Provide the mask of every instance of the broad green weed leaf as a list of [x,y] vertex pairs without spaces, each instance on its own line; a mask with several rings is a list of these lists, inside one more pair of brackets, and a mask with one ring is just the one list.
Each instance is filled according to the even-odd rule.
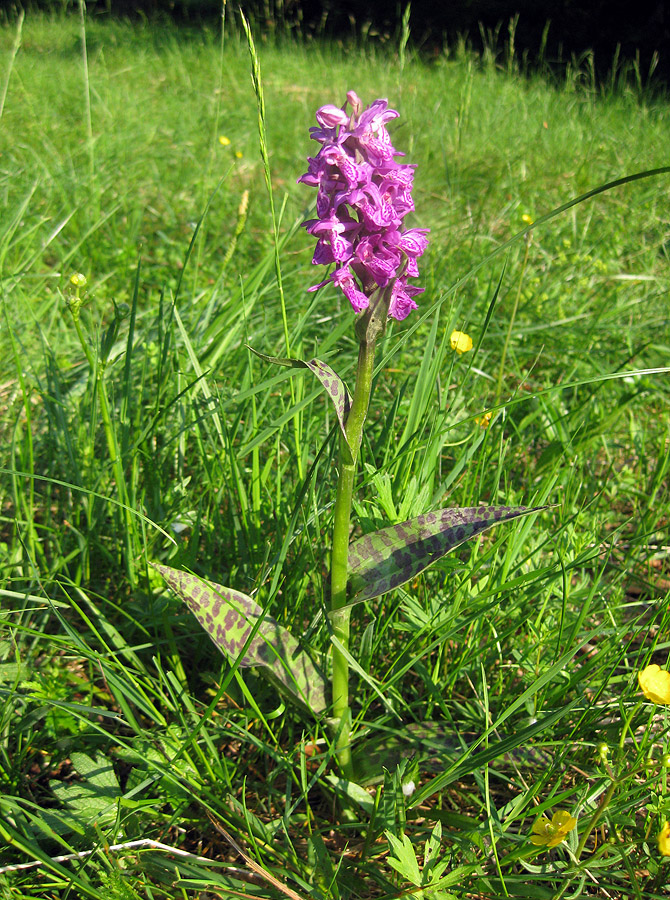
[[249,596],[233,589],[205,581],[197,576],[162,565],[153,564],[174,592],[184,600],[220,650],[234,663],[245,650],[238,664],[242,667],[258,666],[263,668],[297,699],[318,714],[326,709],[325,678],[317,669],[308,655],[300,650],[297,640],[271,617]]
[[72,813],[76,822],[88,825],[95,821],[107,824],[114,822],[117,816],[117,807],[121,791],[110,759],[102,756],[93,758],[82,752],[74,751],[70,753],[71,763],[82,779],[56,783],[51,787],[58,799],[66,805]]
[[506,507],[491,507],[482,506],[470,508],[447,508],[420,516],[364,536],[350,545],[348,560],[350,575],[350,604],[376,597],[401,585],[411,579],[459,545],[497,524],[515,519],[546,508]]
[[387,862],[407,880],[416,886],[422,885],[422,879],[414,847],[406,834],[402,834],[400,839],[388,831],[386,831],[386,836],[390,845],[393,855],[389,856]]
[[375,808],[375,799],[361,785],[353,781],[348,780],[338,775],[332,774],[326,774],[325,779],[339,791],[347,796],[361,807],[367,815],[373,815]]
[[347,417],[352,401],[351,397],[343,381],[332,368],[322,361],[315,358],[308,361],[304,361],[296,359],[272,357],[261,353],[250,347],[249,349],[257,356],[267,362],[282,366],[297,368],[307,368],[314,373],[328,394],[334,406],[342,435],[348,447],[345,426]]

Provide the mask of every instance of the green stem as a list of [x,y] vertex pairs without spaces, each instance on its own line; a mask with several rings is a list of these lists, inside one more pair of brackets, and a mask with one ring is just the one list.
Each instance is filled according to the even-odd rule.
[[87,342],[81,326],[79,313],[81,304],[78,296],[70,307],[77,335],[96,383],[95,389],[100,405],[100,409],[109,455],[113,470],[124,525],[126,569],[131,588],[135,588],[137,584],[132,526],[125,480],[122,462],[112,421],[109,402],[104,381],[104,365],[96,360]]
[[79,315],[80,302],[78,296],[75,302],[74,300],[69,308],[72,315],[77,335],[88,363],[92,375],[96,370],[96,364],[95,359],[89,347],[82,329],[80,321],[80,313]]
[[[340,438],[339,471],[334,516],[334,525],[331,561],[331,610],[330,617],[334,635],[346,651],[349,646],[351,608],[347,606],[348,554],[351,509],[356,470],[363,429],[369,405],[374,365],[375,341],[360,343],[356,385],[351,408],[346,423],[347,442]],[[349,685],[348,660],[339,648],[333,645],[333,656],[332,691],[334,728],[337,734],[336,750],[340,765],[346,777],[351,778],[353,774],[350,745],[351,723],[351,712],[349,702]]]
[[532,240],[532,232],[527,233],[525,243],[525,251],[520,278],[512,312],[509,323],[501,357],[496,387],[495,404],[499,404],[501,398],[506,357],[518,309],[523,281],[528,262],[530,248]]
[[15,60],[20,48],[22,30],[25,14],[22,9],[19,14],[15,39],[11,50],[7,69],[6,76],[0,97],[0,120],[2,117],[5,103],[8,91],[10,79]]
[[80,33],[81,37],[83,71],[84,81],[84,93],[86,125],[87,145],[89,160],[89,176],[92,182],[89,186],[91,189],[95,171],[94,146],[92,126],[90,81],[89,75],[87,55],[86,36],[86,5],[85,0],[79,0]]
[[579,860],[590,835],[595,828],[606,809],[613,795],[617,785],[617,780],[612,780],[606,792],[598,806],[587,827],[581,837],[575,855],[575,859]]
[[121,512],[124,524],[124,533],[126,564],[126,569],[131,589],[134,589],[137,585],[133,536],[133,527],[129,507],[129,500],[122,461],[111,417],[109,402],[104,381],[104,366],[100,365],[98,369],[97,382],[101,413],[109,453],[116,483],[119,500],[122,505]]
[[[616,777],[607,766],[608,773],[610,773],[611,782],[581,837],[575,853],[575,860],[579,860],[589,837],[598,824],[602,816],[607,808],[617,786],[625,781],[638,772],[629,770],[623,777]],[[619,744],[619,752],[623,750],[626,733],[635,714],[640,705],[639,702],[629,713],[624,723],[621,734]]]

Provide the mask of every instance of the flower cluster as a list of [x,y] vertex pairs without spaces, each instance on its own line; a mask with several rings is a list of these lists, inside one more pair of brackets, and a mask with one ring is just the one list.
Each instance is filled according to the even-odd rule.
[[318,126],[310,129],[311,137],[322,145],[317,156],[308,160],[308,170],[298,181],[318,188],[316,208],[318,218],[303,224],[318,240],[312,263],[336,265],[331,277],[309,289],[315,291],[331,280],[343,291],[357,313],[367,309],[372,295],[377,289],[391,287],[388,315],[401,321],[417,306],[412,297],[424,290],[407,284],[407,278],[418,276],[417,260],[427,247],[427,229],[401,229],[402,218],[414,208],[411,193],[415,166],[396,163],[393,157],[403,155],[392,146],[385,124],[399,115],[381,98],[365,109],[356,93],[351,90],[346,96],[353,112],[333,105],[322,106],[316,113]]

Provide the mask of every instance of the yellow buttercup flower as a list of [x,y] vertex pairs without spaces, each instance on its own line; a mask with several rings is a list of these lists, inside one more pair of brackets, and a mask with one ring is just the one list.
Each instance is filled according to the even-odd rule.
[[219,137],[219,143],[223,146],[228,146],[232,143],[228,137],[222,135],[222,136]]
[[663,826],[657,837],[658,843],[658,848],[660,853],[665,856],[670,856],[670,823],[666,820]]
[[86,276],[80,273],[76,273],[71,276],[70,281],[72,285],[78,288],[86,287],[87,283]]
[[536,820],[532,827],[532,833],[530,839],[533,844],[537,846],[545,846],[549,848],[555,847],[563,841],[568,833],[576,827],[577,820],[564,810],[558,810],[553,815],[550,821],[546,816],[542,816]]
[[243,154],[242,152],[238,150],[234,154],[237,159],[239,159],[243,158]]
[[475,417],[475,421],[480,427],[485,429],[489,426],[492,416],[492,412],[488,411],[479,417]]
[[526,213],[521,216],[522,221],[527,225],[532,225],[534,220],[533,219],[529,214]]
[[459,355],[471,350],[473,346],[473,342],[470,336],[463,332],[455,330],[451,333],[450,342],[451,349],[456,351]]
[[646,667],[642,672],[638,673],[638,683],[646,699],[661,705],[670,705],[670,672],[662,669],[657,664],[653,664]]

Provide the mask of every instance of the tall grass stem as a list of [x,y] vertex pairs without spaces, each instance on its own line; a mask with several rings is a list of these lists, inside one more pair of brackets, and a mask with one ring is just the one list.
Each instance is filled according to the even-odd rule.
[[98,398],[105,436],[121,508],[122,530],[124,535],[126,572],[131,590],[137,586],[137,576],[135,562],[134,536],[135,532],[130,511],[128,495],[121,455],[111,415],[111,409],[104,379],[105,365],[102,360],[97,360],[91,350],[81,327],[80,314],[81,301],[78,296],[69,306],[77,336],[87,360],[94,386],[94,392]]
[[495,401],[496,405],[500,403],[501,397],[505,366],[507,353],[512,333],[516,319],[524,277],[528,262],[530,248],[532,241],[532,230],[525,235],[525,251],[515,299],[502,351],[496,387]]
[[0,97],[0,120],[2,117],[10,81],[11,75],[16,57],[20,48],[23,24],[25,15],[24,11],[21,10],[18,18],[16,34],[10,53],[7,70]]
[[80,29],[83,75],[84,79],[84,91],[85,117],[89,170],[89,174],[92,183],[94,177],[95,169],[94,150],[91,107],[90,90],[90,85],[86,38],[86,9],[85,0],[79,0],[79,7]]
[[[259,142],[265,180],[269,199],[273,232],[275,274],[279,296],[286,353],[287,357],[291,357],[291,351],[288,321],[281,268],[279,230],[279,222],[275,207],[267,142],[265,107],[261,68],[249,22],[240,10],[240,16],[245,33],[251,61],[251,77],[257,103]],[[300,414],[296,413],[293,419],[297,474],[299,479],[303,479],[302,455],[300,435]],[[292,380],[290,386],[292,406],[296,404],[295,389]]]

